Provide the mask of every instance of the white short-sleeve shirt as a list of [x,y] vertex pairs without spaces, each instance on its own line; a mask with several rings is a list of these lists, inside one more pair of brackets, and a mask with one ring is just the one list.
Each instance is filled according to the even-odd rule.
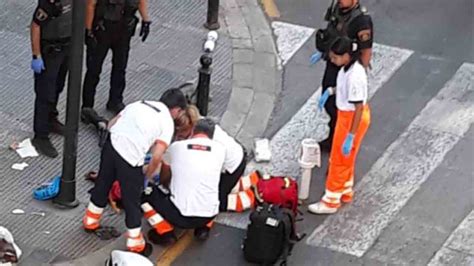
[[171,200],[179,210],[183,216],[194,217],[212,217],[218,214],[219,210],[219,184],[221,171],[225,157],[225,150],[223,146],[215,141],[208,138],[193,138],[188,140],[177,141],[171,144],[168,150],[170,167],[172,175],[170,185]]
[[224,170],[231,174],[234,173],[239,166],[242,162],[244,156],[244,152],[243,148],[235,139],[230,136],[218,125],[216,125],[215,128],[213,139],[224,146],[225,150],[225,155]]
[[337,77],[336,100],[336,105],[339,110],[346,111],[354,111],[355,107],[354,102],[361,102],[366,105],[368,98],[368,80],[366,72],[363,66],[359,62],[355,62],[347,71],[342,67],[339,72]]
[[133,167],[143,166],[145,155],[156,141],[162,142],[168,146],[172,139],[174,132],[174,123],[168,108],[163,103],[154,101],[146,101],[146,103],[156,107],[157,110],[139,101],[128,105],[120,112],[120,116],[110,130],[112,145],[121,156],[125,160]]

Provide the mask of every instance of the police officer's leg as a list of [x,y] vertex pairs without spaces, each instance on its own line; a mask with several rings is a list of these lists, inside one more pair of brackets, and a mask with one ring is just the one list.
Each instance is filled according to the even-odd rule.
[[110,84],[109,101],[108,99],[107,107],[108,109],[117,113],[121,111],[124,107],[123,102],[123,94],[126,84],[126,69],[127,67],[129,54],[131,37],[125,32],[121,32],[124,36],[116,43],[112,45],[112,51],[113,55],[112,62],[112,68]]
[[141,231],[141,220],[142,216],[141,205],[141,198],[144,187],[144,175],[142,171],[142,167],[133,167],[120,157],[117,161],[117,167],[118,179],[120,184],[122,196],[122,203],[124,207],[126,216],[125,224],[128,230],[127,239],[127,250],[135,252],[140,252],[144,251],[146,243]]
[[[335,102],[335,95],[331,95],[328,99],[324,107],[326,111],[330,117],[329,125],[330,129],[329,135],[327,139],[321,143],[322,148],[329,149],[332,143],[337,117],[337,110]],[[323,92],[329,87],[335,87],[336,85],[337,75],[340,68],[330,62],[327,62],[325,71],[322,82],[322,86]]]
[[49,120],[51,132],[63,135],[64,131],[64,125],[58,121],[58,117],[59,113],[57,109],[57,105],[59,97],[64,88],[67,74],[69,67],[69,48],[64,47],[62,52],[63,56],[62,62],[59,69],[58,76],[56,80],[56,96],[53,110],[50,114]]
[[104,145],[101,153],[100,166],[97,181],[96,179],[95,185],[91,193],[91,198],[83,220],[83,225],[86,230],[95,230],[99,228],[99,222],[104,209],[107,204],[107,197],[113,183],[116,179],[117,171],[115,163],[119,156],[112,146],[111,142],[109,138]]
[[99,82],[102,69],[103,63],[107,55],[111,42],[107,39],[106,32],[99,32],[97,37],[99,42],[94,47],[88,46],[86,60],[87,70],[84,81],[82,98],[83,102],[82,104],[82,108],[88,107],[89,108],[93,108],[94,104],[94,100],[97,86]]
[[48,136],[50,131],[49,120],[50,114],[55,110],[56,94],[56,83],[62,58],[55,52],[48,49],[48,51],[42,51],[45,68],[40,74],[35,74],[34,79],[34,88],[36,94],[34,112],[34,130],[35,136],[32,143],[40,153],[52,158],[57,157],[58,153],[50,141]]

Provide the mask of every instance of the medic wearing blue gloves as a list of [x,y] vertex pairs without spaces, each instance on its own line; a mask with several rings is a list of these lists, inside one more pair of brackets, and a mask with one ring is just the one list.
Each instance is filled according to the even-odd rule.
[[352,201],[353,196],[354,172],[356,157],[363,139],[368,129],[370,122],[370,110],[367,103],[368,99],[368,81],[365,69],[359,61],[359,54],[357,51],[357,44],[347,37],[341,37],[335,41],[330,50],[329,55],[331,62],[341,68],[337,77],[337,88],[331,87],[324,91],[319,101],[319,108],[321,111],[330,95],[336,95],[337,118],[330,156],[328,173],[325,193],[322,199],[317,203],[308,206],[308,210],[313,213],[320,214],[326,214],[335,213],[341,205],[341,202],[347,203]]
[[31,67],[34,72],[34,88],[36,95],[34,106],[34,131],[35,135],[32,143],[39,152],[49,157],[57,157],[58,153],[49,138],[49,133],[56,133],[62,135],[64,126],[57,118],[58,114],[56,107],[59,96],[63,89],[68,71],[69,47],[72,28],[72,0],[38,0],[38,4],[34,14],[31,29],[32,58]]

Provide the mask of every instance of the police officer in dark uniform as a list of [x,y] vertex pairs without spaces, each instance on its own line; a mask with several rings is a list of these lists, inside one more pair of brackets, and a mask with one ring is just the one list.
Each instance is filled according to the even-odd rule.
[[[327,28],[318,30],[316,34],[316,48],[327,58],[328,51],[333,42],[339,37],[348,37],[357,44],[358,53],[360,53],[360,59],[364,67],[369,68],[372,54],[373,36],[373,25],[372,20],[365,7],[361,7],[358,0],[337,0],[337,6],[334,0],[332,5],[329,7],[324,20],[328,21]],[[334,133],[337,116],[337,112],[334,95],[328,97],[325,108],[331,119],[329,123],[330,130],[329,137],[320,144],[321,148],[329,151],[331,146]],[[330,62],[330,60],[327,60],[326,67],[322,83],[322,94],[330,87],[336,87],[337,74],[341,68]]]
[[59,96],[63,89],[68,71],[69,47],[72,28],[72,0],[39,0],[38,5],[35,11],[31,25],[31,38],[33,58],[32,59],[31,67],[34,72],[34,88],[36,95],[34,110],[34,137],[32,143],[39,152],[49,157],[53,158],[58,156],[58,152],[49,140],[49,132],[57,133],[62,135],[64,125],[57,120],[58,112],[56,108]]
[[116,114],[124,108],[123,97],[123,93],[126,85],[125,76],[130,46],[131,38],[134,35],[139,19],[135,16],[137,9],[142,17],[140,36],[144,42],[149,34],[151,21],[148,16],[148,5],[147,0],[87,0],[86,17],[86,34],[87,58],[87,72],[85,77],[83,90],[82,117],[83,121],[91,117],[96,118],[97,114],[93,109],[96,90],[100,77],[104,60],[109,50],[112,50],[112,68],[110,84],[109,99],[106,108]]

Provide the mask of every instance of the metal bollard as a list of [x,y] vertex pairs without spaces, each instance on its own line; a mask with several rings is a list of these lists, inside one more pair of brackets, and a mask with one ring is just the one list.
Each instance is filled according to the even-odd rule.
[[216,30],[220,28],[219,22],[218,21],[219,1],[220,0],[208,0],[207,20],[205,24],[204,23],[204,27],[210,30]]
[[200,59],[201,66],[199,70],[199,79],[197,87],[197,101],[196,105],[199,110],[201,115],[206,116],[208,115],[209,91],[210,89],[210,81],[212,70],[210,66],[212,63],[212,57],[208,54],[203,54]]

